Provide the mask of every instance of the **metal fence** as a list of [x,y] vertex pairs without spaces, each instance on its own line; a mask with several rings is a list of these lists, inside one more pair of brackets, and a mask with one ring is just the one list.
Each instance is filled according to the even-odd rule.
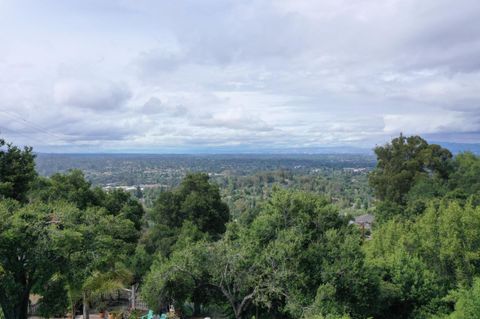
[[38,309],[40,304],[38,303],[36,304],[29,304],[28,309],[28,314],[29,316],[38,315]]
[[[128,292],[119,290],[119,291],[113,294],[102,296],[102,299],[106,300],[111,306],[119,306],[123,305],[129,309],[132,304],[132,297]],[[135,309],[142,310],[148,310],[149,308],[146,302],[137,294],[135,304]],[[28,309],[28,316],[34,316],[40,314],[38,313],[40,302],[35,304],[29,304]],[[3,319],[2,316],[3,313],[0,312],[0,319]]]
[[141,310],[147,310],[149,309],[147,304],[144,300],[139,297],[137,297],[136,300],[135,304],[135,308]]

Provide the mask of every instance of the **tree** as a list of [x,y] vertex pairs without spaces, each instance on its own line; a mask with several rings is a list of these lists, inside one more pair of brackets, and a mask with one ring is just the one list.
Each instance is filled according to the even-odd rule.
[[461,289],[454,294],[455,298],[457,299],[455,305],[455,311],[447,318],[456,319],[473,319],[478,318],[480,311],[480,279],[476,277],[471,288],[465,288]]
[[472,196],[476,204],[480,204],[480,157],[468,152],[457,155],[454,160],[453,163],[454,170],[449,179],[449,187],[450,193],[447,195],[451,198],[454,198],[458,200],[465,200]]
[[30,192],[31,199],[43,202],[48,202],[65,201],[76,205],[79,209],[83,210],[93,207],[103,207],[112,215],[122,215],[133,222],[137,230],[140,231],[142,226],[142,220],[144,213],[143,206],[130,194],[121,189],[104,192],[100,187],[93,188],[90,182],[86,180],[83,172],[79,170],[71,170],[64,174],[57,173],[48,178],[37,178]]
[[410,318],[422,313],[431,315],[432,312],[447,311],[449,307],[448,303],[444,298],[450,290],[455,289],[459,286],[470,286],[474,278],[480,274],[480,257],[478,253],[480,249],[480,207],[473,207],[470,203],[462,207],[458,202],[444,200],[440,202],[431,201],[425,212],[413,220],[402,221],[393,219],[379,226],[373,233],[373,239],[366,244],[367,262],[379,270],[382,276],[382,284],[386,317],[396,313],[398,318]]
[[[35,168],[34,155],[31,147],[26,147],[22,150],[17,147],[5,142],[3,139],[0,139],[0,198],[11,198],[24,203],[28,197],[26,195],[30,185],[36,176]],[[4,148],[6,145],[6,151]]]
[[103,191],[99,189],[95,190],[91,188],[91,183],[86,180],[83,172],[76,169],[75,170],[71,170],[64,174],[60,173],[53,174],[50,178],[38,178],[31,192],[32,199],[44,202],[66,201],[75,205],[80,209],[85,209],[91,206],[100,206],[102,199],[105,195]]
[[221,199],[220,192],[218,186],[209,182],[209,178],[207,174],[199,173],[187,175],[182,182],[179,187],[171,191],[162,192],[157,199],[151,212],[147,215],[147,219],[151,226],[144,236],[142,240],[145,244],[148,253],[153,254],[159,252],[166,256],[170,254],[171,250],[171,246],[175,243],[178,232],[185,221],[189,221],[201,231],[207,234],[213,239],[218,239],[225,230],[225,224],[229,219],[229,211],[228,207]]
[[180,228],[184,220],[190,220],[203,232],[210,234],[212,237],[217,238],[225,231],[225,224],[229,218],[229,213],[228,206],[222,202],[218,186],[209,182],[209,178],[207,174],[199,173],[187,175],[178,188],[171,192],[166,192],[162,193],[156,202],[152,213],[150,216],[152,220],[166,225],[171,228]]
[[452,154],[446,149],[434,144],[429,145],[425,140],[418,136],[414,136],[406,137],[401,134],[399,137],[394,139],[389,143],[383,146],[377,146],[374,150],[377,157],[377,166],[369,176],[369,183],[374,190],[378,200],[392,203],[396,205],[404,206],[407,201],[407,196],[411,189],[419,180],[432,179],[438,179],[445,182],[452,170],[451,163]]
[[200,315],[200,306],[207,301],[209,295],[208,282],[208,268],[212,265],[208,258],[209,243],[208,236],[189,221],[185,221],[171,255],[167,258],[158,253],[142,287],[142,292],[150,307],[158,311],[165,305],[170,304],[182,305],[186,300],[191,300],[194,305],[194,315]]
[[14,201],[5,200],[0,202],[0,256],[3,256],[0,260],[1,277],[0,284],[0,303],[6,319],[27,319],[27,309],[30,292],[48,282],[55,273],[61,270],[66,260],[58,252],[58,247],[52,244],[57,233],[55,212],[59,210],[69,210],[73,208],[67,205],[53,206],[39,203],[31,204],[22,207],[19,203]]
[[110,214],[115,215],[121,215],[129,220],[133,222],[136,230],[140,231],[142,227],[142,220],[144,213],[143,207],[138,200],[134,198],[131,194],[123,190],[119,189],[115,189],[104,194],[100,206],[104,207],[108,210]]
[[[154,307],[158,301],[174,300],[181,303],[186,300],[195,301],[195,294],[206,296],[215,292],[229,307],[232,315],[237,319],[250,317],[257,311],[271,317],[302,316],[305,309],[312,307],[317,289],[323,285],[330,285],[333,290],[331,301],[339,309],[338,314],[351,313],[356,316],[374,314],[370,306],[377,294],[377,282],[373,274],[363,262],[364,256],[361,250],[361,237],[358,231],[347,225],[347,220],[339,215],[337,210],[323,197],[307,193],[285,191],[276,189],[269,202],[262,207],[256,217],[249,224],[242,224],[237,221],[229,223],[224,235],[219,241],[209,242],[202,239],[190,242],[178,239],[169,257],[159,256],[147,277],[144,292]],[[326,315],[326,308],[319,312]]]
[[65,280],[70,302],[70,309],[73,313],[77,304],[82,300],[84,308],[84,315],[88,317],[88,306],[95,297],[102,293],[107,294],[130,283],[132,278],[131,272],[124,266],[129,256],[133,255],[135,248],[135,239],[138,235],[133,223],[121,215],[112,215],[105,208],[91,207],[84,211],[80,210],[71,211],[58,217],[63,230],[56,238],[55,242],[59,250],[59,254],[65,258],[66,267],[61,274]]
[[[79,300],[83,298],[84,314],[88,318],[88,305],[96,296],[118,289],[131,281],[131,273],[124,265],[128,257],[134,253],[142,224],[143,208],[131,195],[121,191],[106,193],[98,187],[93,190],[81,171],[74,170],[64,174],[55,174],[50,178],[36,178],[31,147],[22,150],[7,143],[7,150],[0,150],[0,306],[6,319],[26,319],[30,291],[41,294],[42,312],[46,316],[59,314],[64,308],[68,298],[70,310],[74,313]],[[6,144],[0,139],[0,148]]]

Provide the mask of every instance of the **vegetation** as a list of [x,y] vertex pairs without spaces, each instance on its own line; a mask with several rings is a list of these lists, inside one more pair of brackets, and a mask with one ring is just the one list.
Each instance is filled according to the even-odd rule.
[[[0,304],[5,319],[23,319],[27,317],[28,296],[32,293],[41,295],[41,315],[46,316],[62,315],[82,307],[85,314],[108,295],[127,285],[137,284],[144,299],[155,312],[170,304],[186,309],[191,305],[191,314],[195,316],[219,313],[230,318],[303,318],[307,319],[370,318],[477,318],[479,312],[480,274],[480,157],[469,152],[454,156],[441,146],[429,144],[419,136],[406,137],[401,135],[387,144],[376,148],[377,162],[375,168],[360,157],[353,162],[333,164],[322,158],[324,166],[318,167],[317,159],[302,157],[283,162],[277,158],[260,159],[257,170],[249,157],[237,159],[235,173],[226,159],[215,159],[210,174],[172,170],[176,175],[166,187],[148,188],[135,187],[129,192],[119,189],[105,189],[92,185],[80,170],[55,173],[45,178],[37,175],[31,148],[20,149],[1,140],[0,157]],[[370,211],[377,217],[369,239],[365,238],[361,229],[351,222],[351,215]],[[279,169],[275,165],[288,162],[290,166]],[[206,158],[196,165],[209,165]],[[141,185],[138,179],[132,185]]]
[[144,209],[128,195],[118,191],[107,193],[98,188],[92,189],[80,171],[73,171],[63,175],[55,175],[48,179],[36,177],[31,149],[27,148],[23,151],[8,144],[7,149],[1,151],[0,162],[2,173],[0,182],[4,190],[0,204],[0,304],[6,319],[26,319],[30,292],[42,295],[42,313],[46,316],[64,314],[68,308],[72,313],[80,303],[84,305],[84,313],[88,313],[88,306],[99,293],[106,293],[130,281],[130,272],[125,265],[128,256],[134,252],[140,233],[140,223]]
[[[15,146],[0,139],[0,198],[11,198],[22,202],[26,200],[26,193],[30,184],[34,179],[36,175],[34,167],[34,156],[30,147],[26,147],[22,150]],[[6,150],[2,148],[6,145]]]
[[218,185],[222,199],[228,205],[232,218],[240,218],[253,210],[272,193],[272,188],[279,185],[285,188],[320,193],[331,200],[345,213],[360,215],[368,211],[372,207],[373,194],[367,183],[368,172],[375,166],[375,158],[370,155],[355,155],[351,154],[333,155],[320,154],[316,155],[262,155],[258,154],[248,155],[90,155],[73,155],[39,154],[36,158],[37,168],[41,176],[52,176],[59,172],[65,173],[72,168],[81,169],[85,176],[93,185],[109,189],[125,189],[133,194],[148,208],[152,208],[155,202],[162,192],[173,189],[178,186],[189,172],[207,172],[210,179]]

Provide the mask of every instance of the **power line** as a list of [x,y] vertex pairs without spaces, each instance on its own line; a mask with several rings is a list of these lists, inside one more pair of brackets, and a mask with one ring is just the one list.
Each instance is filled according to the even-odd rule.
[[25,138],[27,140],[36,140],[36,141],[41,143],[45,143],[45,141],[38,138],[34,135],[27,135],[18,131],[16,131],[6,127],[1,127],[0,125],[0,134],[4,133],[10,134],[16,136],[21,136]]
[[[23,118],[21,116],[10,111],[0,110],[0,112],[4,114],[9,117],[9,118],[30,128],[37,131],[48,135],[53,138],[57,140],[63,141],[64,139],[65,138],[59,136],[54,133],[51,132],[35,123],[34,123]],[[20,134],[19,132],[16,133]]]

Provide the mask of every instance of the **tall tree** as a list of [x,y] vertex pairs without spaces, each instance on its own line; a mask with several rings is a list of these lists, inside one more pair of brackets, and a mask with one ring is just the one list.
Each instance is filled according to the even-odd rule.
[[83,298],[84,312],[88,316],[88,305],[94,296],[101,292],[105,293],[129,283],[131,276],[124,265],[128,257],[133,254],[135,247],[135,240],[138,236],[133,223],[121,215],[113,216],[105,208],[92,207],[85,210],[78,210],[59,216],[60,224],[63,228],[56,241],[60,254],[65,258],[67,267],[62,273],[66,283],[70,301],[70,310],[73,312],[77,303]]
[[[315,293],[320,286],[328,284],[330,288],[329,302],[338,309],[338,314],[345,312],[353,313],[357,316],[365,316],[373,314],[375,309],[369,306],[375,300],[377,293],[377,282],[363,261],[363,254],[360,248],[361,237],[325,198],[307,193],[276,190],[268,204],[263,206],[252,222],[246,225],[235,222],[228,224],[227,231],[221,239],[215,242],[200,241],[174,248],[169,258],[159,257],[147,278],[146,293],[150,302],[169,297],[180,303],[185,300],[193,300],[192,292],[199,291],[206,295],[212,291],[216,291],[229,307],[232,314],[236,319],[252,317],[255,307],[263,314],[272,317],[300,317],[307,308],[311,306],[316,297]],[[319,312],[324,315],[328,309],[317,307],[312,313]]]
[[162,193],[156,202],[151,216],[162,223],[169,227],[176,228],[180,228],[184,220],[191,220],[200,230],[209,234],[213,237],[217,237],[225,231],[225,224],[229,218],[229,212],[228,207],[221,199],[219,188],[216,184],[210,183],[208,175],[203,173],[196,173],[194,174],[188,174],[183,180],[178,188],[171,192],[166,192]]
[[468,199],[471,195],[476,204],[480,204],[480,156],[474,154],[469,152],[457,154],[453,162],[454,172],[450,175],[449,184],[450,193],[448,197],[452,197],[463,200]]
[[27,309],[30,293],[34,287],[40,287],[47,282],[56,272],[60,271],[65,264],[65,259],[58,252],[58,248],[53,243],[57,232],[55,211],[62,210],[72,210],[71,206],[52,206],[40,203],[30,204],[22,207],[16,202],[5,200],[0,202],[0,266],[2,270],[0,276],[0,304],[7,319],[27,319]]
[[394,139],[389,143],[383,146],[377,146],[374,150],[377,157],[377,166],[369,176],[369,182],[374,190],[378,200],[383,201],[383,206],[377,211],[384,212],[402,210],[394,207],[403,206],[407,203],[407,195],[415,184],[420,181],[427,179],[437,179],[443,181],[447,179],[452,169],[451,162],[452,154],[446,149],[434,144],[428,144],[425,140],[418,136],[413,136],[407,137],[401,134],[400,136]]
[[64,174],[60,173],[53,174],[50,178],[38,178],[32,189],[32,197],[44,202],[67,201],[76,205],[80,209],[84,209],[90,206],[100,206],[105,193],[99,189],[92,189],[91,183],[85,179],[84,173],[77,169],[73,169]]
[[366,244],[367,260],[381,271],[383,280],[383,287],[388,289],[384,303],[387,307],[386,313],[391,317],[404,318],[410,318],[422,312],[430,312],[448,308],[444,299],[449,290],[462,286],[467,286],[471,285],[475,277],[480,275],[480,221],[480,206],[474,207],[470,204],[462,205],[456,202],[444,200],[439,203],[435,201],[431,201],[425,212],[414,220],[390,220],[379,226],[373,233],[373,239]]
[[37,175],[35,171],[35,164],[34,160],[35,156],[32,151],[32,147],[25,147],[23,150],[9,143],[7,143],[2,139],[0,139],[0,198],[11,198],[24,203],[28,197],[26,195],[30,185]]
[[178,232],[185,221],[189,221],[202,232],[207,234],[214,239],[218,239],[221,234],[225,232],[225,225],[229,219],[229,211],[228,207],[221,199],[219,188],[216,184],[210,183],[208,174],[200,173],[189,174],[184,178],[179,187],[171,191],[167,191],[160,194],[147,218],[151,226],[148,230],[143,239],[146,243],[146,247],[149,253],[154,253],[159,250],[166,256],[170,253],[171,246],[175,243]]

